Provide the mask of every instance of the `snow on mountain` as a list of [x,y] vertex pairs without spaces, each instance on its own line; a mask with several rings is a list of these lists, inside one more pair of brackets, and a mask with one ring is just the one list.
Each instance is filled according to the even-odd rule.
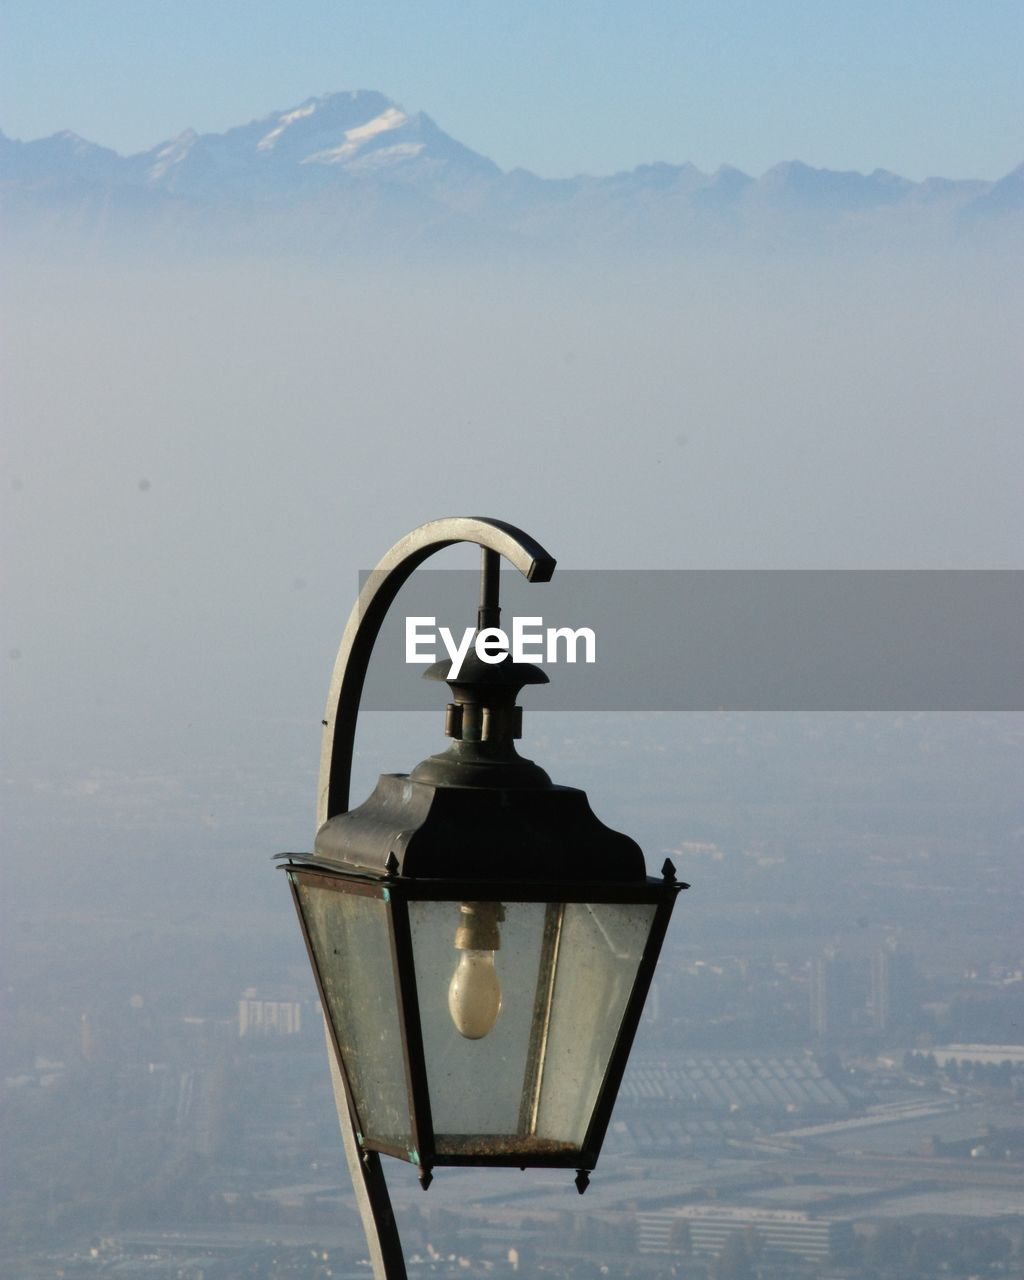
[[[408,116],[397,107],[389,107],[379,115],[362,125],[345,130],[343,143],[307,154],[301,163],[337,164],[353,158],[358,152],[382,134],[403,127],[408,121]],[[424,144],[404,144],[414,154],[418,154]],[[258,144],[261,149],[275,136],[276,130]],[[392,146],[383,150],[395,150]]]
[[152,164],[147,167],[147,180],[158,183],[166,178],[178,166],[182,165],[187,159],[198,141],[198,136],[193,129],[188,129],[176,138],[158,148]]
[[257,143],[257,150],[261,151],[270,150],[284,133],[288,126],[303,118],[310,116],[316,109],[316,103],[309,103],[281,116],[276,126]]

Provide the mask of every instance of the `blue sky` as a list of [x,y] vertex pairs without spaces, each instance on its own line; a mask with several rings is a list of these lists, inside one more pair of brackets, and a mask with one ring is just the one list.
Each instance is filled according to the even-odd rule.
[[329,90],[375,87],[411,110],[424,110],[452,135],[509,168],[522,165],[546,176],[611,172],[655,160],[692,161],[707,169],[729,162],[756,174],[783,158],[838,168],[888,168],[909,176],[998,177],[1024,160],[1023,6],[1019,0],[743,0],[440,0],[240,2],[236,0],[0,0],[0,126],[10,137],[34,138],[67,128],[123,152],[144,149],[188,127],[216,131]]

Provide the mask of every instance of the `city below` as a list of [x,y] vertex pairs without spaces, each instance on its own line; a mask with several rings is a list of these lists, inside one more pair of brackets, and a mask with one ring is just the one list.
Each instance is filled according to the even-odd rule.
[[[899,1280],[1021,1275],[1024,1228],[1024,965],[1014,802],[1005,802],[1017,739],[1005,722],[936,717],[895,728],[892,719],[775,721],[732,717],[702,720],[688,738],[667,721],[630,740],[638,770],[631,780],[600,769],[600,728],[562,744],[563,767],[598,776],[591,789],[622,829],[651,831],[648,858],[669,856],[695,888],[680,901],[598,1166],[583,1197],[568,1171],[440,1169],[425,1193],[408,1164],[385,1162],[411,1276],[636,1277],[645,1280]],[[265,863],[248,906],[197,892],[185,869],[164,876],[162,896],[133,900],[127,872],[119,918],[52,885],[34,920],[20,924],[5,1004],[2,1075],[5,1188],[0,1206],[0,1274],[21,1280],[159,1277],[187,1280],[367,1277],[366,1245],[337,1128],[320,1011],[284,886]],[[975,758],[978,795],[960,794],[956,818],[935,799],[966,754]],[[740,760],[744,778],[728,796],[713,789],[727,759]],[[669,780],[682,773],[695,800],[682,820]],[[801,757],[798,783],[771,762]],[[843,808],[842,795],[857,785],[864,794],[855,812]],[[220,884],[229,885],[235,854],[226,846]],[[928,768],[927,788],[909,766]]]

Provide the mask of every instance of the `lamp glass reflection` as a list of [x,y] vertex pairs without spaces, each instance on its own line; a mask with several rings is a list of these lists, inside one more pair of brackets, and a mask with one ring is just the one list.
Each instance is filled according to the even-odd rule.
[[394,980],[388,971],[381,972],[377,957],[390,951],[387,903],[381,898],[296,882],[298,900],[331,1023],[334,1028],[363,1137],[411,1149],[411,1116],[402,1060],[403,1040]]

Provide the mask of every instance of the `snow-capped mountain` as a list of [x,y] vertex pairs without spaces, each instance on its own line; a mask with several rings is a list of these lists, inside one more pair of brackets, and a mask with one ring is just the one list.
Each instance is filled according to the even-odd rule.
[[220,134],[197,135],[192,129],[144,153],[128,158],[133,181],[182,196],[301,194],[360,177],[383,177],[390,181],[427,183],[498,176],[497,166],[450,138],[422,113],[411,115],[377,92],[356,91],[324,95]]
[[920,236],[962,236],[976,226],[1018,234],[1024,221],[1024,166],[995,183],[938,179],[917,183],[880,169],[868,175],[816,169],[797,161],[781,162],[757,179],[726,165],[710,175],[691,165],[648,164],[613,176],[546,180],[520,169],[504,174],[494,163],[448,136],[425,113],[411,113],[380,93],[363,90],[322,95],[219,134],[188,131],[128,158],[67,132],[27,143],[0,136],[0,190],[9,239],[27,237],[43,246],[86,233],[94,245],[133,239],[139,243],[238,245],[261,249],[301,244],[305,251],[339,251],[374,244],[458,247],[655,252],[740,243],[767,245],[875,240],[911,242]]

